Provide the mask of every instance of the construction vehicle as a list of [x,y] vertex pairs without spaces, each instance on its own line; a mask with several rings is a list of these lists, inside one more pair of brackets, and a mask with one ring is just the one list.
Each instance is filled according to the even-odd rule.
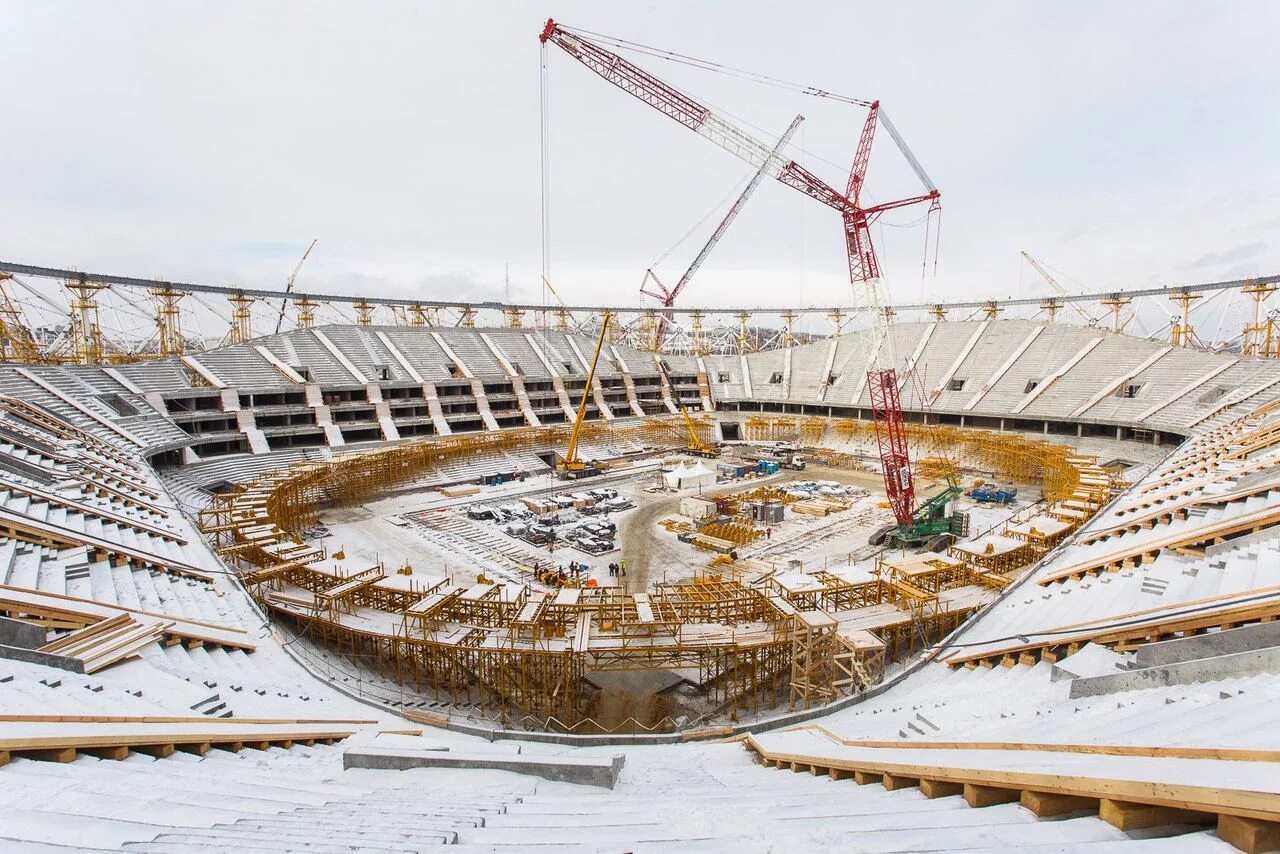
[[578,447],[582,426],[585,420],[589,400],[592,393],[598,361],[604,344],[613,314],[607,311],[602,316],[600,330],[577,412],[573,424],[568,445],[563,457],[555,462],[555,475],[567,479],[581,479],[600,475],[603,469],[594,461],[584,461],[579,458]]
[[689,436],[689,441],[685,449],[686,452],[692,455],[707,458],[715,458],[721,456],[721,450],[717,447],[705,443],[698,434],[694,423],[688,412],[686,407],[681,407],[681,411]]
[[902,524],[895,522],[878,529],[869,538],[869,545],[896,548],[922,548],[935,553],[945,551],[958,539],[969,534],[969,515],[955,510],[954,501],[964,490],[952,480],[945,489],[921,503],[908,522]]
[[1017,488],[1013,486],[1002,486],[990,483],[977,484],[965,491],[966,495],[979,503],[1005,505],[1012,504],[1018,494]]
[[738,455],[745,460],[756,461],[765,461],[777,463],[779,467],[790,470],[801,471],[807,467],[801,448],[791,443],[781,442],[771,444],[749,445],[738,445]]

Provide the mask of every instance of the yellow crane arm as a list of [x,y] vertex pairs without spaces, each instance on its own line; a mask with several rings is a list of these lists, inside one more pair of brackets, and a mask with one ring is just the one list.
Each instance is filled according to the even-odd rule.
[[598,361],[613,314],[607,311],[603,313],[601,326],[578,410],[573,425],[564,461],[565,468],[571,468],[579,465],[577,450],[582,425],[585,419],[589,399],[594,381]]
[[683,417],[690,436],[690,441],[689,448],[698,450],[709,450],[698,434],[694,423],[687,410],[687,407],[681,407],[681,413]]

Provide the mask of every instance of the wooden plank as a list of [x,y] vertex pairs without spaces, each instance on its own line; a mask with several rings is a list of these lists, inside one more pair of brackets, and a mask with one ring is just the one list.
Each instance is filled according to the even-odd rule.
[[1271,820],[1276,814],[1277,795],[1268,792],[1210,786],[1178,784],[1162,781],[1028,771],[966,767],[959,763],[949,767],[942,758],[937,764],[923,765],[879,759],[859,759],[830,756],[814,756],[766,749],[754,736],[748,736],[747,744],[769,761],[788,763],[814,763],[843,768],[870,777],[870,783],[889,775],[919,779],[930,779],[964,784],[966,801],[972,806],[986,806],[1020,800],[1021,792],[1028,790],[1150,806],[1205,813],[1237,815]]
[[946,750],[998,750],[1052,752],[1140,757],[1159,757],[1185,759],[1209,759],[1239,761],[1280,762],[1280,750],[1207,747],[1189,747],[1158,745],[1130,745],[1028,742],[904,740],[867,740],[843,738],[820,724],[813,724],[797,728],[821,734],[838,744],[852,747]]

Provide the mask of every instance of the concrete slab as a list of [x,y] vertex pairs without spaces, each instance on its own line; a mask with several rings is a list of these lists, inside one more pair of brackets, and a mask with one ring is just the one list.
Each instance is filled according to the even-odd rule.
[[412,768],[467,768],[501,770],[535,776],[550,780],[596,786],[613,789],[626,756],[572,758],[545,755],[537,756],[506,754],[460,752],[401,748],[362,747],[347,749],[343,755],[344,769],[365,768],[388,770],[404,770]]

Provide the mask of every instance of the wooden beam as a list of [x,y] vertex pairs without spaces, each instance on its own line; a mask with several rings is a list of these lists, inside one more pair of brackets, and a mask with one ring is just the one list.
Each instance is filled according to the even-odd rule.
[[135,751],[152,756],[157,759],[169,757],[175,752],[175,745],[171,743],[166,744],[161,744],[139,745],[133,748]]
[[931,799],[954,796],[963,794],[964,786],[960,783],[922,778],[919,782],[919,789],[924,796]]
[[1020,799],[1020,790],[1014,789],[1002,788],[970,783],[964,783],[963,788],[963,797],[970,807],[979,808],[1013,802]]
[[1178,824],[1213,824],[1216,817],[1209,813],[1166,806],[1161,806],[1103,798],[1100,801],[1099,817],[1104,821],[1122,831],[1131,831]]
[[80,752],[106,760],[113,760],[117,761],[124,760],[128,756],[130,751],[127,746],[112,746],[114,747],[90,748],[82,749]]
[[1021,793],[1020,804],[1039,818],[1054,817],[1080,811],[1097,811],[1099,807],[1099,799],[1054,793],[1026,790]]
[[10,751],[16,755],[33,760],[63,763],[69,763],[75,760],[77,750],[73,747],[25,750],[16,750]]
[[917,787],[919,784],[919,778],[901,776],[885,773],[882,778],[882,783],[885,789],[889,791],[895,791],[900,789]]
[[1222,840],[1248,854],[1258,854],[1280,850],[1280,822],[1267,821],[1224,814],[1218,817],[1217,833]]

